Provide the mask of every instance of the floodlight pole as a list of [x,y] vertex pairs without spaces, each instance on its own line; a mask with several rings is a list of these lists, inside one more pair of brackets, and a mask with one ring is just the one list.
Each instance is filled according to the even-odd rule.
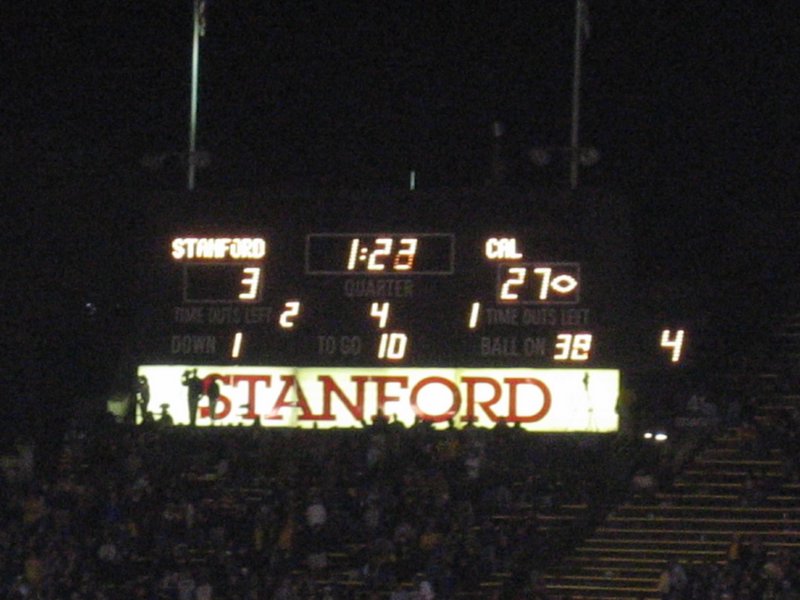
[[571,134],[570,143],[570,188],[575,191],[578,187],[579,173],[579,129],[580,95],[582,37],[583,33],[585,15],[583,15],[582,0],[576,0],[575,13],[574,65],[573,71],[572,102]]
[[189,135],[188,163],[187,182],[187,189],[192,192],[195,188],[195,177],[196,167],[195,160],[196,146],[198,95],[199,65],[199,43],[201,32],[201,17],[200,13],[202,0],[193,0],[193,25],[192,48],[191,71],[191,89]]

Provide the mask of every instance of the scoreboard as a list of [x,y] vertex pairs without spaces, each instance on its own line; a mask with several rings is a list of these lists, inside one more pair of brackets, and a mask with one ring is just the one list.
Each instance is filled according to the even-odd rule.
[[[311,232],[296,241],[297,248],[283,248],[268,236],[174,237],[168,259],[175,262],[171,293],[172,330],[163,345],[164,355],[233,363],[289,362],[293,364],[336,364],[421,366],[446,365],[456,360],[462,365],[514,364],[520,366],[603,363],[598,355],[605,342],[592,327],[590,303],[592,290],[584,291],[581,262],[565,260],[543,260],[525,253],[525,236],[514,234],[473,236],[464,243],[452,232]],[[297,265],[297,273],[280,282],[280,263]]]
[[[433,218],[408,217],[401,220],[376,197],[371,208],[353,206],[348,216],[330,220],[277,218],[259,211],[234,218],[174,223],[157,237],[149,273],[154,299],[146,321],[140,324],[143,351],[138,359],[138,374],[148,382],[153,404],[167,407],[176,422],[199,424],[239,424],[259,419],[264,424],[303,426],[358,426],[377,414],[411,423],[421,418],[435,423],[492,425],[503,419],[534,430],[615,430],[620,372],[642,348],[634,322],[635,282],[631,279],[630,241],[624,228],[610,225],[600,201],[573,209],[572,215],[540,211],[528,219],[502,219],[491,210],[491,198],[480,214],[452,203]],[[653,349],[669,361],[680,361],[684,348],[684,329],[666,328],[650,332]],[[187,408],[188,376],[202,380],[199,408]],[[218,400],[209,400],[208,387],[221,388]]]

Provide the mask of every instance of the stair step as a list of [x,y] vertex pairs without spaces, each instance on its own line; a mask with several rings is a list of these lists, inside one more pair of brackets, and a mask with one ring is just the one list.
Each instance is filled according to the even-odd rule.
[[661,567],[651,566],[643,566],[599,565],[581,565],[580,567],[570,566],[564,568],[564,573],[561,573],[557,570],[549,575],[543,575],[543,577],[556,577],[559,575],[571,575],[577,572],[590,574],[591,573],[607,576],[615,575],[625,577],[642,577],[646,576],[651,578],[658,577],[661,571]]
[[[715,469],[686,469],[681,473],[681,477],[707,477],[711,476],[741,479],[746,479],[749,475],[751,478],[754,474],[751,470]],[[783,472],[776,470],[756,473],[759,478],[769,477],[770,478],[779,478],[784,476]]]
[[[729,543],[730,539],[728,532],[724,531],[705,529],[679,530],[668,530],[649,528],[628,529],[622,528],[604,527],[600,527],[595,530],[596,533],[607,535],[643,535],[647,536],[668,535],[685,536],[688,534],[712,537],[717,536],[726,539]],[[796,537],[800,540],[800,531],[770,531],[769,535],[789,538]],[[762,530],[736,530],[738,534],[743,537],[760,536],[764,533]]]
[[667,557],[678,555],[687,556],[714,558],[724,558],[725,554],[724,549],[717,550],[699,549],[693,549],[681,548],[679,551],[674,548],[645,548],[639,547],[623,548],[608,546],[597,547],[579,546],[576,551],[588,555],[606,554],[642,556],[645,555],[662,557],[662,562]]
[[612,592],[620,593],[620,592],[645,593],[652,593],[656,592],[656,585],[631,587],[613,586],[601,586],[581,584],[570,584],[552,583],[547,585],[548,590],[553,591],[560,590],[573,593],[579,592],[583,593],[585,592],[598,591],[607,593]]
[[[696,548],[705,547],[709,549],[727,548],[730,544],[730,539],[712,540],[697,540],[684,538],[680,539],[620,538],[588,538],[584,544],[606,548],[614,547],[621,550],[633,547],[648,551],[652,545],[661,546],[692,546]],[[800,541],[775,541],[770,540],[763,542],[764,547],[785,548],[800,547]],[[762,535],[766,532],[759,532],[755,535]]]
[[[676,509],[698,507],[707,507],[712,504],[716,507],[731,509],[741,507],[742,499],[742,494],[720,494],[685,492],[683,493],[659,494],[655,497],[665,505]],[[796,495],[769,495],[760,502],[760,508],[775,508],[779,510],[789,509],[797,505],[800,500]]]
[[760,514],[783,514],[800,516],[800,505],[791,507],[756,507],[736,506],[732,507],[711,505],[703,506],[672,507],[659,505],[631,504],[621,506],[620,511],[642,512],[653,513],[657,511],[666,511],[674,508],[682,511],[699,513],[706,512],[744,513],[749,512]]
[[631,592],[614,592],[608,593],[598,590],[581,591],[580,593],[574,593],[566,590],[562,591],[556,590],[552,591],[557,594],[554,598],[573,598],[577,600],[659,600],[660,598],[655,591],[643,592],[629,591]]
[[567,563],[591,563],[592,566],[599,566],[604,565],[604,568],[630,568],[631,565],[648,565],[650,566],[641,568],[650,568],[659,569],[663,568],[664,562],[663,558],[655,558],[648,556],[635,556],[631,557],[615,556],[598,556],[594,554],[578,554],[570,556],[566,560]]
[[768,459],[728,459],[706,458],[701,457],[696,459],[696,464],[713,465],[745,465],[761,467],[773,467],[782,466],[783,464],[782,460]]
[[610,517],[608,521],[635,523],[633,522],[667,523],[734,524],[738,525],[751,524],[781,526],[800,526],[800,520],[795,519],[753,518],[715,518],[673,517],[666,517],[658,516],[648,517],[639,517],[628,518],[620,517]]
[[657,578],[649,577],[629,577],[598,575],[593,576],[587,575],[562,575],[557,577],[548,576],[542,577],[547,581],[559,584],[568,583],[580,583],[599,586],[605,585],[609,587],[631,587],[652,584],[656,582]]

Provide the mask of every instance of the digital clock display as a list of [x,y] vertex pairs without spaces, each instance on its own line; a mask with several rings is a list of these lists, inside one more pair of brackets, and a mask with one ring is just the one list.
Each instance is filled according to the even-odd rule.
[[453,273],[454,253],[454,236],[450,234],[424,233],[379,234],[309,234],[306,239],[306,273],[313,275],[329,275],[361,273],[379,275],[448,275]]

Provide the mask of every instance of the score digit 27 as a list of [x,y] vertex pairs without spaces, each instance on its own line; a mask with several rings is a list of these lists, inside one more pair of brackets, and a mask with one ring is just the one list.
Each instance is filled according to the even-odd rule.
[[538,304],[555,303],[574,304],[580,302],[580,265],[576,263],[547,263],[525,264],[514,263],[500,265],[498,272],[498,282],[497,295],[498,301],[505,303]]

